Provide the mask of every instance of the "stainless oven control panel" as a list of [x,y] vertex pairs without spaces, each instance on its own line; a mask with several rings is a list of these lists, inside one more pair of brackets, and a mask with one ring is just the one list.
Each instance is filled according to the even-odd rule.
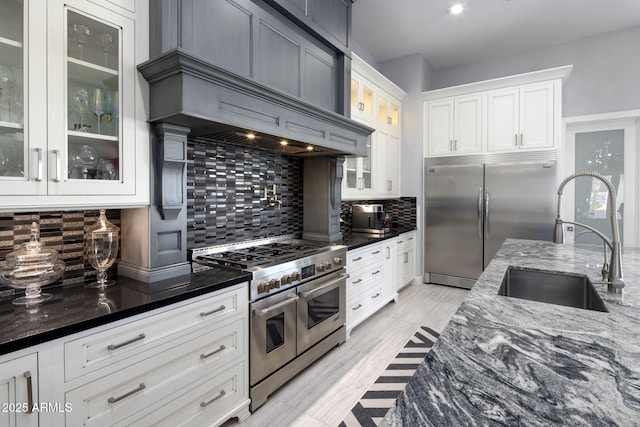
[[291,261],[271,267],[254,271],[251,286],[251,299],[254,300],[276,293],[334,271],[344,268],[346,264],[346,247],[340,247],[329,252],[316,254],[311,256]]

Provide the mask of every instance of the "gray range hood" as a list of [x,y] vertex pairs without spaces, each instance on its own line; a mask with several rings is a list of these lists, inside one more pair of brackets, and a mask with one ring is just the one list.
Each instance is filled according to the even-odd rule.
[[[366,143],[373,129],[333,112],[315,106],[277,90],[265,86],[216,66],[179,48],[175,48],[137,67],[150,85],[149,122],[169,124],[189,128],[189,136],[203,140],[222,141],[281,151],[286,154],[303,156],[356,154],[366,156]],[[249,139],[245,136],[250,132],[258,138]],[[280,143],[283,138],[288,143],[285,149]]]

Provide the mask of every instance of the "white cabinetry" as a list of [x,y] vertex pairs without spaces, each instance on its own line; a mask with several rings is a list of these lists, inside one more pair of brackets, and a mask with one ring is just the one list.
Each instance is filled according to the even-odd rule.
[[398,290],[409,284],[415,277],[415,254],[416,234],[415,230],[410,232],[404,233],[396,238],[396,269],[395,282]]
[[6,64],[3,70],[13,75],[12,81],[0,90],[0,194],[4,196],[2,210],[16,210],[82,206],[138,206],[148,203],[148,133],[144,109],[144,83],[138,75],[135,65],[148,57],[148,1],[144,0],[124,2],[126,8],[111,3],[82,0],[49,0],[44,8],[37,2],[6,2],[9,12],[0,17],[0,64]]
[[395,258],[392,257],[390,245],[392,238],[383,242],[369,245],[362,248],[347,251],[347,270],[348,276],[346,289],[347,311],[346,323],[348,335],[352,329],[385,305],[390,301],[398,298],[393,281],[388,279],[393,275]]
[[87,333],[64,342],[65,390],[64,402],[85,410],[72,411],[66,414],[66,425],[195,425],[205,418],[209,424],[220,424],[233,415],[248,416],[248,303],[248,285],[244,284],[221,294],[159,313],[116,327]]
[[[23,422],[49,426],[118,426],[131,425],[148,426],[219,425],[233,417],[244,419],[249,416],[248,377],[248,283],[243,283],[218,292],[197,297],[42,344],[33,348],[0,357],[1,398],[5,401],[27,402],[30,395],[33,402],[59,404],[55,411],[37,414],[8,414],[10,422],[2,423],[6,414],[0,413],[0,425],[21,426]],[[27,371],[31,374],[32,394],[28,393]]]
[[530,149],[550,148],[555,145],[554,132],[554,121],[558,120],[554,114],[554,82],[538,83],[515,88],[487,92],[487,115],[488,119],[487,130],[488,151],[510,151],[518,149]]
[[429,156],[474,153],[482,151],[482,95],[473,95],[463,97],[451,98],[427,102],[425,108],[427,126],[426,129],[428,133],[426,137],[429,142]]
[[562,95],[562,80],[568,78],[572,65],[557,68],[457,86],[449,88],[423,92],[424,153],[428,156],[442,156],[524,150],[555,149],[560,139]]
[[351,118],[375,129],[371,136],[367,149],[368,155],[363,157],[348,156],[345,160],[342,199],[347,200],[370,198],[400,197],[400,161],[401,139],[401,102],[406,93],[358,57],[353,54],[351,79]]
[[0,404],[4,406],[0,410],[0,425],[13,427],[38,426],[39,411],[33,411],[34,405],[39,403],[38,394],[39,387],[38,380],[38,360],[37,353],[34,353],[0,362]]

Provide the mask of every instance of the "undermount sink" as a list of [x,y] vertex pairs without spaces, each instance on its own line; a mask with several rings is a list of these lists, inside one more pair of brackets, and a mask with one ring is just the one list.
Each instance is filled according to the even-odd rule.
[[500,287],[498,291],[498,295],[579,308],[604,312],[609,312],[588,277],[584,275],[571,273],[564,273],[509,266],[506,271]]

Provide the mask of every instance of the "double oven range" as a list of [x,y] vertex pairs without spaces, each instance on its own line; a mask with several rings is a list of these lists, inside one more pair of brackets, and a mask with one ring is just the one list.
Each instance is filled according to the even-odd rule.
[[337,345],[346,341],[346,279],[345,268],[347,247],[293,239],[291,235],[276,238],[256,240],[250,242],[195,249],[191,253],[193,272],[208,266],[223,266],[252,273],[250,288],[250,359],[249,368],[251,407],[252,411],[265,403],[269,395],[302,370]]

